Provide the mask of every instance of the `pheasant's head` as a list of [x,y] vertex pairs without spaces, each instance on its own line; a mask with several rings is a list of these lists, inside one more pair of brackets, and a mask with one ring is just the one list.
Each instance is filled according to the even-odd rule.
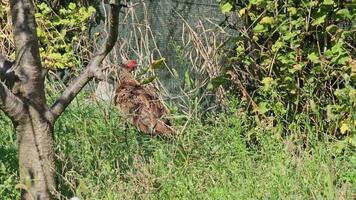
[[128,60],[128,61],[122,64],[122,67],[126,69],[130,72],[134,71],[137,67],[137,65],[138,65],[136,60]]

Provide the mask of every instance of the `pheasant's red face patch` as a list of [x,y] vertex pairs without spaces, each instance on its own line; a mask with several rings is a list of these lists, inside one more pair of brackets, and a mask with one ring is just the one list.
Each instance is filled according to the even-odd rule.
[[137,61],[135,60],[131,60],[127,61],[124,65],[126,69],[127,68],[130,72],[136,69],[137,65]]

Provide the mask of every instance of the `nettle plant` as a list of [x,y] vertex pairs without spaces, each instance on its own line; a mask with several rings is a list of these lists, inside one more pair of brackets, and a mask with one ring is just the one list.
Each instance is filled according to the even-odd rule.
[[[40,51],[45,68],[46,67],[57,69],[61,69],[69,67],[73,67],[78,64],[83,64],[80,61],[90,48],[90,46],[84,46],[88,40],[88,21],[95,12],[95,8],[91,6],[87,7],[81,7],[74,3],[69,3],[67,7],[62,8],[55,12],[45,3],[37,4],[37,12],[35,16],[38,24],[37,31],[40,44]],[[80,56],[75,55],[80,53]]]
[[[259,106],[260,113],[273,117],[276,121],[290,123],[301,115],[309,116],[311,121],[320,133],[327,133],[339,136],[347,135],[355,138],[356,126],[356,92],[355,88],[356,76],[356,62],[355,58],[356,52],[356,7],[353,1],[322,0],[318,1],[306,0],[277,1],[263,0],[236,1],[228,0],[220,0],[221,9],[223,13],[231,17],[237,17],[239,24],[228,24],[238,32],[234,52],[230,57],[231,63],[238,75],[244,83],[258,85],[253,90],[253,99]],[[246,71],[250,76],[242,75]],[[319,125],[323,122],[325,126]]]

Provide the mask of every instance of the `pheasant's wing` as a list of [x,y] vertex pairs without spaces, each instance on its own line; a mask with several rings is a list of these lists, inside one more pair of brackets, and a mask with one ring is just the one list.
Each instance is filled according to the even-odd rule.
[[160,100],[155,90],[151,87],[145,87],[141,85],[134,79],[130,75],[126,74],[125,76],[120,77],[117,88],[115,92],[114,102],[117,107],[119,107],[124,116],[132,123],[142,132],[150,134],[156,134],[171,135],[174,133],[174,129],[170,127],[169,120],[164,117],[169,113],[168,110]]
[[164,117],[169,113],[164,105],[160,100],[155,92],[144,87],[140,87],[135,89],[135,97],[137,97],[139,102],[141,103],[137,114],[138,118],[137,122],[144,123],[146,127],[149,127],[151,134],[156,134],[171,135],[175,132],[170,126],[170,121]]

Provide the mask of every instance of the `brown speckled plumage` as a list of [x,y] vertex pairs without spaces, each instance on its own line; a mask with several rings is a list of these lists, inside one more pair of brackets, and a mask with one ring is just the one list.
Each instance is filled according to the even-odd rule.
[[129,70],[122,68],[117,85],[114,98],[114,104],[119,108],[121,112],[128,121],[135,125],[141,132],[153,135],[159,135],[172,136],[175,132],[171,126],[170,121],[166,118],[169,112],[162,102],[160,100],[154,88],[149,86],[145,86],[141,85],[138,81],[134,79]]

